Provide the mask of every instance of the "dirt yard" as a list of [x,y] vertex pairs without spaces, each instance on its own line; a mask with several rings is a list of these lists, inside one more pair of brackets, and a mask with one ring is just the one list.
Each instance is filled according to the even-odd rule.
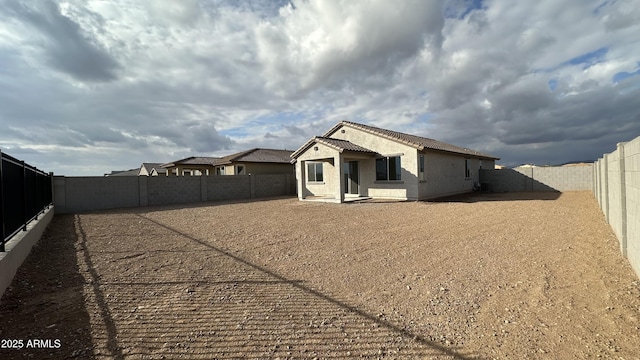
[[[636,359],[640,357],[640,282],[618,249],[618,243],[589,192],[571,192],[560,195],[548,193],[474,195],[437,202],[375,202],[328,204],[286,199],[177,208],[155,207],[56,217],[0,302],[0,358],[103,359],[184,359],[279,358],[505,359],[590,358]],[[18,347],[17,340],[23,340],[22,349],[7,349],[5,345]]]

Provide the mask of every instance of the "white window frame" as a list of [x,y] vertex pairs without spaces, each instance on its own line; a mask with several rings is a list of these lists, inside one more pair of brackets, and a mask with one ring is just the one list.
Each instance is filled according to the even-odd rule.
[[[308,183],[323,183],[324,181],[324,173],[323,162],[306,162],[307,177],[306,178]],[[320,170],[319,174],[321,175],[321,179],[317,181],[318,169],[318,165],[320,166]],[[312,165],[314,170],[311,174],[309,170],[310,165]]]

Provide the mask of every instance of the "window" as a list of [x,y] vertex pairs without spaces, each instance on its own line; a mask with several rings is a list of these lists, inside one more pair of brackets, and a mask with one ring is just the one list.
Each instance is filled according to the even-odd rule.
[[469,178],[471,177],[470,164],[470,159],[465,159],[465,178]]
[[376,159],[376,181],[386,181],[401,180],[401,160],[400,156],[396,156],[392,157],[388,157],[380,158]]
[[419,169],[419,179],[420,181],[424,181],[425,179],[425,156],[424,154],[420,154],[419,157],[419,165],[418,163]]
[[245,175],[245,166],[243,165],[237,165],[236,168],[236,174],[239,175]]
[[322,182],[323,180],[323,164],[320,162],[308,162],[307,165],[307,181],[310,182]]
[[225,168],[223,167],[218,167],[214,168],[216,169],[216,175],[225,175]]

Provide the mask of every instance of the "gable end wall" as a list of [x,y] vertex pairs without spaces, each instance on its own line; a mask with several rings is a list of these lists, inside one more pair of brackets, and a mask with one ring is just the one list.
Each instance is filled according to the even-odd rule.
[[358,145],[374,151],[382,155],[393,155],[402,154],[401,159],[402,175],[401,173],[402,182],[379,182],[375,180],[375,159],[359,160],[360,178],[360,194],[366,196],[381,198],[403,199],[414,200],[418,199],[417,149],[411,146],[407,145],[391,140],[357,129],[347,126],[342,126],[330,136],[332,138],[346,140]]

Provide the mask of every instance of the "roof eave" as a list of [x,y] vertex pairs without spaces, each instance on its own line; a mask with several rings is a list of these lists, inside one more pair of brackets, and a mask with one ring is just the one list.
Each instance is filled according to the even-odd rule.
[[334,133],[342,126],[348,126],[355,129],[374,135],[399,143],[413,147],[418,150],[423,150],[424,146],[420,144],[396,138],[392,136],[366,128],[360,127],[355,123],[349,122],[343,120],[327,132],[323,137],[330,137],[330,135]]
[[304,152],[307,150],[316,143],[319,143],[326,146],[331,148],[341,153],[343,153],[344,149],[337,146],[333,144],[323,141],[322,141],[321,137],[316,136],[307,141],[306,143],[293,153],[291,154],[291,158],[293,159],[292,163],[294,163],[297,158]]
[[290,156],[293,160],[293,162],[305,151],[312,145],[312,143],[316,141],[317,137],[313,137],[303,144],[300,148],[293,152]]
[[441,149],[425,147],[424,149],[426,150],[440,152],[450,154],[465,156],[477,158],[481,159],[494,160],[500,160],[500,158],[489,155],[483,154],[472,154]]

